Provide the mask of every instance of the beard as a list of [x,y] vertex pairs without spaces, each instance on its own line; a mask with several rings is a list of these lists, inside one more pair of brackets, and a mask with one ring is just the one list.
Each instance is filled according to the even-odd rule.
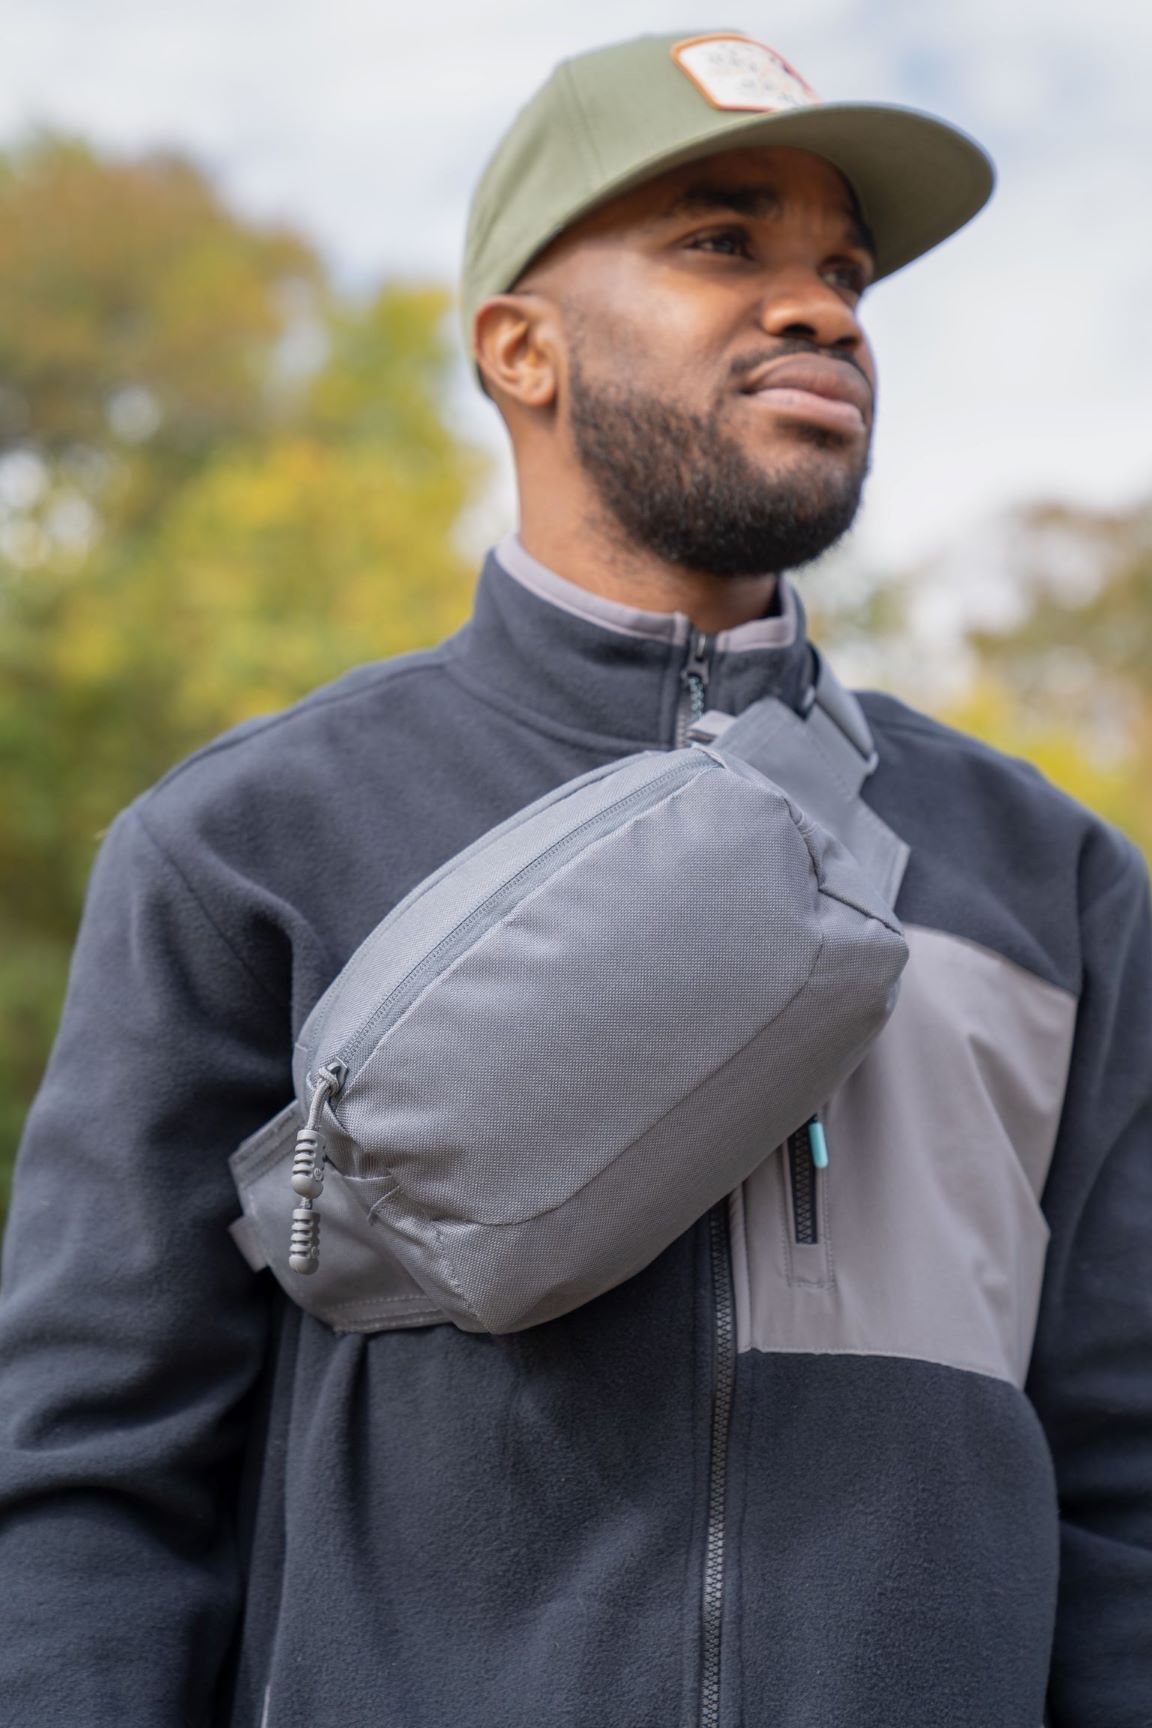
[[[577,457],[596,490],[601,506],[629,542],[676,566],[719,576],[740,577],[793,570],[819,557],[845,534],[857,515],[868,467],[868,443],[856,454],[838,434],[796,422],[788,431],[789,442],[803,446],[774,473],[757,465],[721,423],[725,398],[708,415],[691,412],[644,391],[591,382],[573,351],[570,372],[570,420]],[[813,343],[791,342],[773,349],[775,354],[824,352]]]

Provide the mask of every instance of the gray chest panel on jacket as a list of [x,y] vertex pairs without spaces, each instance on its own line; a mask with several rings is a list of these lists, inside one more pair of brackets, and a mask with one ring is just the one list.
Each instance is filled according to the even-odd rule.
[[766,1161],[731,1197],[739,1349],[903,1356],[989,1374],[1023,1386],[1029,1365],[1049,1235],[1040,1205],[1063,1103],[1077,1009],[1076,998],[986,949],[937,930],[908,928],[910,956],[893,1016],[854,1072],[821,1109],[831,1154],[827,1169],[801,1177],[815,1222],[798,1205],[793,1162],[783,1154]]

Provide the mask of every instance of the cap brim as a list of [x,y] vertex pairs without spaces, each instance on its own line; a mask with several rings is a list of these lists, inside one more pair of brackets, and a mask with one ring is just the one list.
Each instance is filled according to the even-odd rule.
[[908,107],[872,103],[821,103],[774,114],[748,113],[689,142],[636,165],[582,208],[568,213],[556,232],[613,198],[675,167],[735,148],[788,146],[812,152],[830,162],[851,183],[876,242],[876,278],[888,275],[934,247],[970,220],[985,205],[995,185],[995,169],[986,152],[962,130]]

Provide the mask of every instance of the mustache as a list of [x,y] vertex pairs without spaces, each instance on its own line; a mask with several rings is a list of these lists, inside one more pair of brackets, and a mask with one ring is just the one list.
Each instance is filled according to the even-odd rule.
[[732,362],[730,370],[732,379],[739,381],[774,362],[793,356],[815,357],[851,366],[864,378],[871,393],[872,387],[867,373],[855,355],[840,349],[832,349],[811,338],[783,338],[770,348],[751,355],[742,356]]

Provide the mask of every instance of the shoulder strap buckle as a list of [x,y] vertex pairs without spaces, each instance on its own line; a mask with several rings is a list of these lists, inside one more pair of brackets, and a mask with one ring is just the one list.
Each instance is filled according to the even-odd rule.
[[860,791],[879,761],[870,727],[857,699],[841,685],[825,658],[809,643],[813,673],[799,712],[772,695],[755,702],[736,717],[710,709],[689,728],[688,741],[746,762],[776,784],[846,846],[890,905],[894,904],[909,857],[909,848],[864,801]]

